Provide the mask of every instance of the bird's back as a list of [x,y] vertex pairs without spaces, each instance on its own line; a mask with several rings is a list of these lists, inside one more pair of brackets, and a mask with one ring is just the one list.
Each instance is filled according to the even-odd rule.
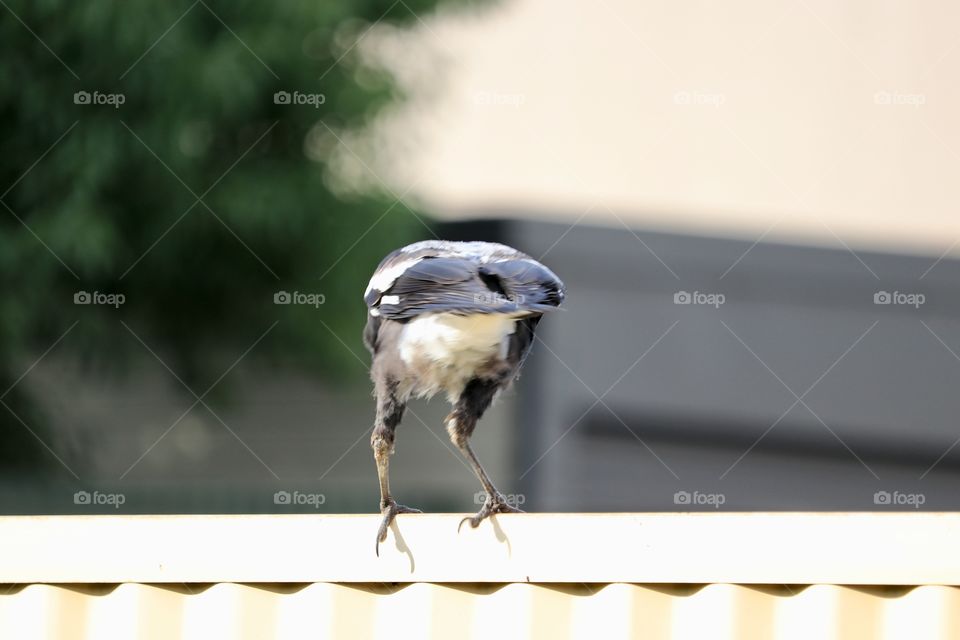
[[378,266],[364,295],[369,312],[364,339],[374,358],[374,376],[381,374],[396,382],[401,395],[431,395],[443,389],[453,401],[472,379],[497,380],[505,386],[515,377],[532,342],[534,330],[542,313],[556,309],[564,299],[564,285],[552,271],[526,254],[498,243],[427,241],[410,245],[389,254]]
[[365,293],[365,301],[371,315],[396,320],[405,320],[427,313],[450,313],[461,315],[497,313],[521,316],[553,310],[563,302],[565,291],[562,281],[549,269],[528,255],[502,244],[481,242],[424,241],[394,251],[383,260],[374,273]]

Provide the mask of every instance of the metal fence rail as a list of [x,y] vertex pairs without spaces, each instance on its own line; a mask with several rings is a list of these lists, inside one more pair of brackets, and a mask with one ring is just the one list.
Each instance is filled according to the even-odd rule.
[[474,530],[456,531],[460,515],[401,515],[377,557],[372,546],[379,516],[73,516],[0,518],[0,638],[327,638],[361,637],[726,638],[960,638],[960,561],[953,550],[960,531],[960,514],[695,513],[691,514],[529,514],[497,516]]

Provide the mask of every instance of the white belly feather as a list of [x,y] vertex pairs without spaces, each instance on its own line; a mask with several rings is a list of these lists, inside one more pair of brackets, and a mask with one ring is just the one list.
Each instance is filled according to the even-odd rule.
[[419,396],[429,396],[441,390],[446,391],[451,400],[455,400],[469,380],[478,369],[495,357],[505,358],[508,351],[510,335],[515,332],[515,318],[509,315],[497,314],[479,314],[463,316],[444,313],[421,315],[405,325],[400,337],[399,346],[400,357],[407,366],[419,373],[417,387],[408,391]]

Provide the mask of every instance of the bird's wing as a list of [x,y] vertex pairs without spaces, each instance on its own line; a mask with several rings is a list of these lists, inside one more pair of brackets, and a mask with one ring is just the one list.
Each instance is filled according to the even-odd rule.
[[381,318],[368,314],[367,321],[363,333],[363,343],[371,354],[376,354],[378,347],[378,339],[381,323]]
[[563,298],[563,285],[547,268],[531,259],[524,259],[482,263],[460,257],[426,257],[402,266],[388,265],[393,279],[388,286],[384,277],[377,280],[387,288],[381,291],[376,288],[369,289],[366,301],[372,315],[393,319],[404,319],[430,312],[445,312],[461,314],[484,313],[526,314],[547,311],[559,305]]
[[532,311],[548,311],[559,306],[565,298],[565,285],[552,271],[542,264],[530,258],[493,262],[481,265],[479,270],[481,279],[487,282],[494,280],[509,298],[513,299],[523,308]]

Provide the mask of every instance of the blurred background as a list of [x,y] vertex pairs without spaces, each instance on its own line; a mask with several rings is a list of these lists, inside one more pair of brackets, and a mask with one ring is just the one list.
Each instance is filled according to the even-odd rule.
[[[369,439],[374,410],[362,341],[364,286],[382,255],[403,244],[432,237],[505,241],[549,265],[568,285],[567,306],[544,320],[522,377],[481,422],[473,443],[499,488],[525,509],[565,511],[727,509],[956,509],[960,473],[960,261],[960,137],[956,5],[792,0],[776,3],[375,0],[263,3],[213,1],[97,4],[1,1],[0,272],[0,509],[3,513],[376,512],[379,498]],[[433,511],[475,511],[479,486],[441,428],[448,406],[439,398],[413,403],[399,431],[391,478],[398,501]]]

